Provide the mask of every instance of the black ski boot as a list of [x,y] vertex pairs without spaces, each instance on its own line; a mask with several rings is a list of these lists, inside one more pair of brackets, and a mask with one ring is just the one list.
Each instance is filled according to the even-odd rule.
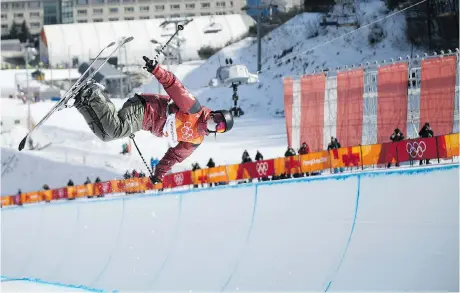
[[104,86],[98,83],[94,80],[90,80],[86,86],[84,87],[76,94],[75,99],[74,106],[78,109],[88,105],[94,92],[98,90],[102,90],[102,92],[105,88]]

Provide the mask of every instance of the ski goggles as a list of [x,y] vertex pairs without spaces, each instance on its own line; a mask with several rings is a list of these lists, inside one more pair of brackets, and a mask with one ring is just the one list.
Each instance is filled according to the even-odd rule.
[[222,133],[226,131],[226,125],[224,117],[221,113],[213,113],[211,114],[212,120],[212,122],[208,124],[208,129],[209,129],[218,133]]

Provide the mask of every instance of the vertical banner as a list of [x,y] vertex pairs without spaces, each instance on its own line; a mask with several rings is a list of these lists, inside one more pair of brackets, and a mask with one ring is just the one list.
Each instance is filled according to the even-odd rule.
[[420,104],[420,129],[428,121],[435,135],[440,135],[452,133],[454,120],[454,103],[456,79],[456,56],[446,56],[444,57],[423,60],[421,66],[421,81]]
[[288,77],[283,79],[284,85],[284,110],[286,122],[287,142],[288,146],[291,146],[292,136],[292,113],[293,91],[293,79]]
[[379,67],[378,72],[377,123],[377,143],[390,142],[390,137],[395,128],[399,128],[407,137],[407,122],[408,100],[408,63],[404,62],[404,63],[393,64]]
[[[326,82],[326,77],[324,73],[320,74],[301,76],[301,103],[300,144],[306,142],[309,146],[312,152],[321,151],[323,147],[324,115],[325,94]],[[291,146],[296,149],[300,148],[300,145],[295,145]]]
[[364,70],[362,68],[354,70],[339,72],[337,76],[337,132],[336,136],[342,147],[346,147],[361,144],[362,140],[363,119],[364,87]]

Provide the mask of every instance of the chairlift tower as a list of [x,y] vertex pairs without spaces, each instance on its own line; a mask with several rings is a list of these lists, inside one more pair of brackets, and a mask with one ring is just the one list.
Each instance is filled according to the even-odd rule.
[[[181,52],[181,48],[180,48],[182,43],[185,43],[185,38],[181,37],[180,31],[179,31],[175,39],[175,43],[167,46],[168,49],[166,54],[164,55],[170,55],[166,58],[171,59],[172,55],[170,50],[169,49],[170,47],[173,48],[176,54],[176,57],[178,61],[178,65],[182,63]],[[193,19],[183,18],[177,18],[168,20],[163,21],[160,25],[160,28],[167,30],[167,26],[171,24],[172,24],[176,25],[173,27],[177,28],[178,25],[182,25],[185,27],[189,22],[193,21]],[[175,33],[171,33],[167,32],[160,35],[163,37],[169,37],[173,35]]]

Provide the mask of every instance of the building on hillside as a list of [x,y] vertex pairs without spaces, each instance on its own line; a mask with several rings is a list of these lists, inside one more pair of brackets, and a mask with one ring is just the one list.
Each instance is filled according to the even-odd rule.
[[[61,64],[70,63],[77,57],[79,62],[85,62],[95,57],[101,49],[112,41],[119,42],[125,37],[134,36],[133,40],[112,56],[118,58],[117,63],[121,65],[139,65],[143,63],[142,56],[156,56],[156,51],[174,32],[176,28],[174,23],[163,25],[164,19],[150,19],[148,20],[120,21],[93,23],[84,23],[61,25],[45,25],[40,38],[40,60],[46,64],[50,63],[53,67]],[[235,14],[231,15],[218,15],[211,18],[206,16],[192,17],[193,21],[189,22],[176,38],[181,40],[180,49],[181,61],[199,60],[198,51],[201,47],[210,46],[216,48],[225,46],[228,42],[233,41],[245,36],[249,32],[249,27],[255,24],[255,20],[246,14]],[[219,24],[219,30],[208,30],[212,23]],[[106,51],[112,51],[113,46]],[[109,55],[104,53],[102,57]]]
[[74,23],[86,23],[116,21],[141,20],[160,18],[165,19],[169,18],[202,16],[236,14],[242,13],[241,8],[246,4],[246,0],[202,0],[199,2],[191,2],[184,0],[175,0],[173,4],[165,1],[143,0],[2,0],[1,5],[1,34],[3,36],[8,34],[14,20],[17,23],[25,20],[32,34],[38,34],[44,25]]
[[13,22],[20,24],[25,20],[31,34],[38,34],[43,25],[43,7],[42,2],[38,1],[26,0],[1,0],[1,36],[8,35],[13,24]]
[[[112,98],[124,98],[132,89],[129,77],[119,70],[114,67],[113,65],[106,63],[99,71],[94,78],[95,81],[103,85]],[[88,68],[89,64],[85,62],[80,65],[78,69],[81,74]],[[102,63],[102,59],[94,63],[93,67],[98,67]]]

